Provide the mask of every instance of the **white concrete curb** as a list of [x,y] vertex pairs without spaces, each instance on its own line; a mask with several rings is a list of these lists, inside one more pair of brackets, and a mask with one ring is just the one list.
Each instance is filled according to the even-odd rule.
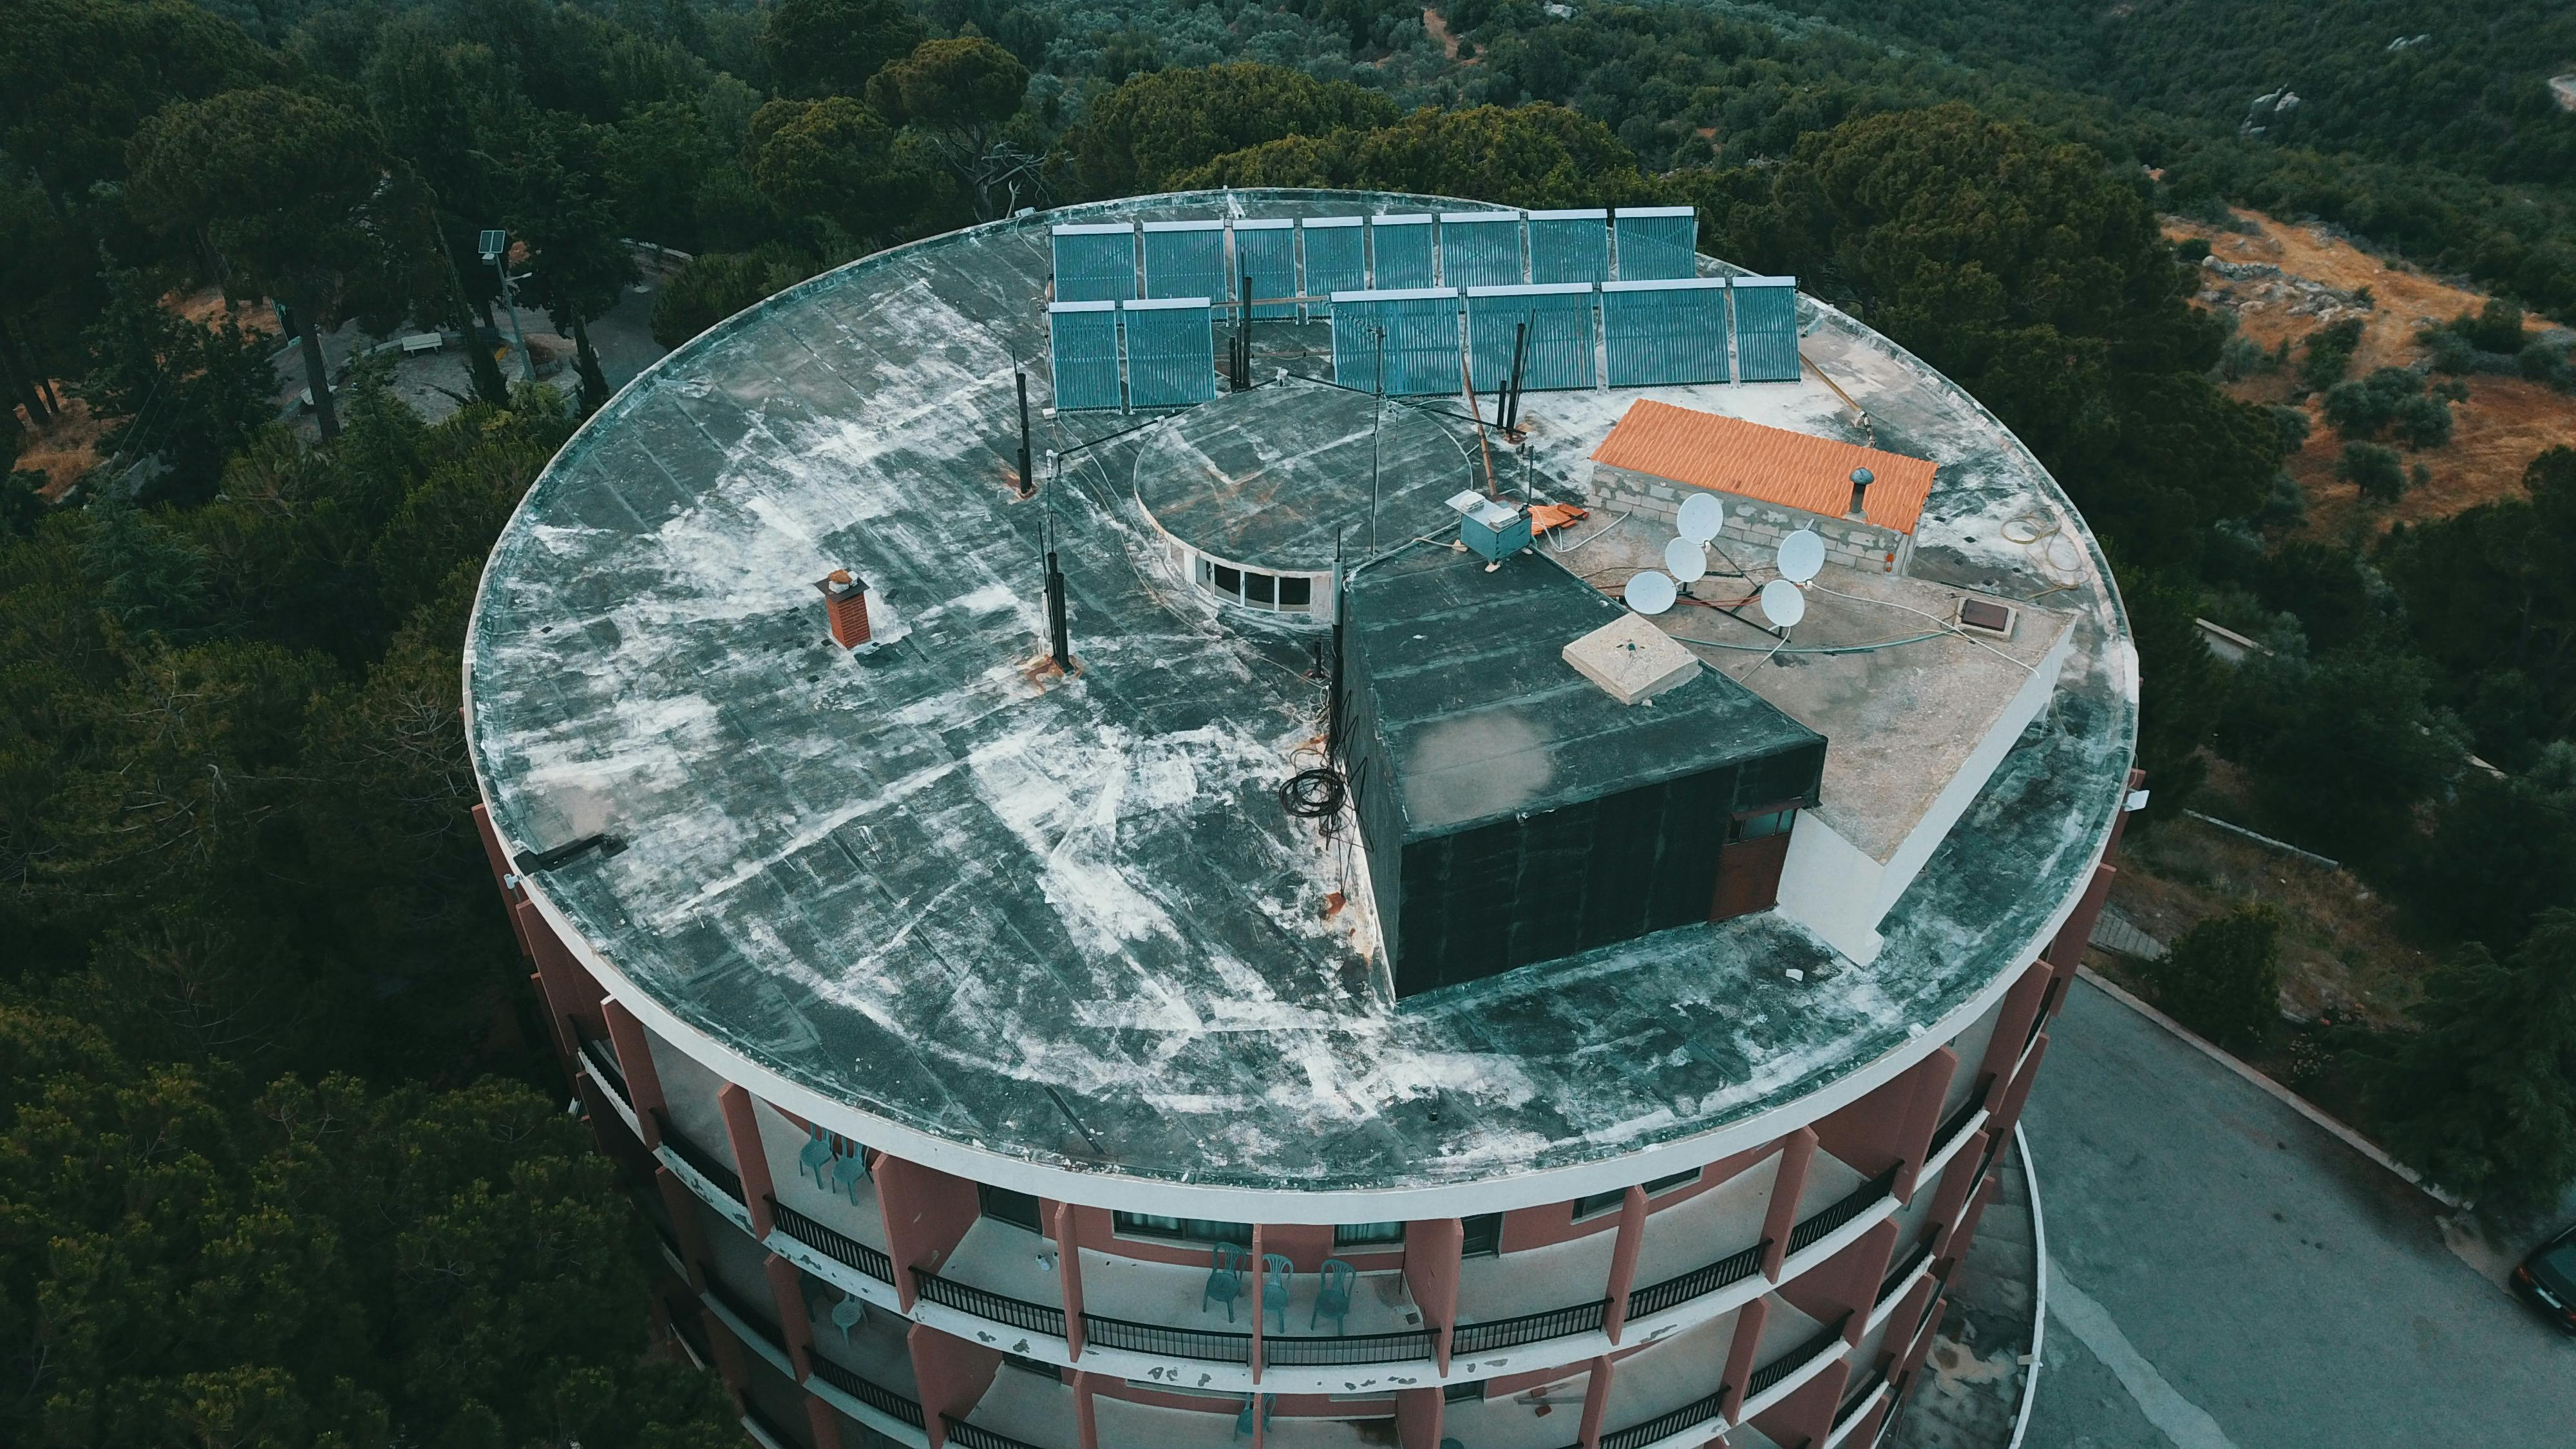
[[2249,1066],[2087,967],[2078,965],[2078,976],[2102,992],[2152,1021],[2333,1136],[2370,1161],[2405,1180],[2445,1206],[2457,1211],[2468,1206],[2467,1202],[2433,1184],[2345,1124],[2329,1116],[2297,1094]]
[[2036,1396],[2037,1381],[2041,1371],[2046,1319],[2049,1260],[2043,1211],[2027,1139],[2019,1120],[2014,1127],[2015,1148],[2024,1177],[2032,1225],[2035,1258],[2033,1334],[2021,1402],[2007,1449],[2021,1449],[2028,1428]]

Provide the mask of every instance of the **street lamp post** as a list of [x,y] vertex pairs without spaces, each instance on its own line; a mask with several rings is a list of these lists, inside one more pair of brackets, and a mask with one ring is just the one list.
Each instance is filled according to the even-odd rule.
[[494,266],[500,281],[505,310],[510,318],[513,339],[521,357],[525,379],[533,385],[537,379],[532,355],[529,351],[516,314],[513,281],[508,272],[506,231],[499,229],[487,229],[481,232],[479,249],[482,259]]

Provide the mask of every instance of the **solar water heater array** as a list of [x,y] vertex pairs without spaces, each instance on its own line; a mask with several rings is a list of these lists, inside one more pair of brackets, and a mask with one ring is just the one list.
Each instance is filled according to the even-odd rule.
[[1204,297],[1057,302],[1049,305],[1050,357],[1054,407],[1060,411],[1138,409],[1189,406],[1215,397],[1214,306]]

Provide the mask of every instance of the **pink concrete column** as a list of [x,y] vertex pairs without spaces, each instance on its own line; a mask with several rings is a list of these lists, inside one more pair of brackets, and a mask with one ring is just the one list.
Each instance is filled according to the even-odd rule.
[[1077,1437],[1077,1449],[1099,1449],[1093,1376],[1088,1372],[1076,1370],[1073,1375]]
[[653,1176],[677,1238],[690,1289],[702,1295],[706,1290],[706,1264],[709,1254],[699,1214],[699,1199],[666,1168],[656,1165]]
[[2117,871],[2107,863],[2098,864],[2088,885],[2075,909],[2043,955],[2060,978],[2072,975],[2087,945]]
[[1851,1371],[1848,1356],[1819,1370],[1814,1377],[1754,1419],[1755,1427],[1780,1445],[1821,1444],[1831,1428],[1832,1417]]
[[[1250,1267],[1253,1277],[1251,1300],[1253,1308],[1253,1321],[1250,1349],[1250,1366],[1252,1382],[1256,1386],[1255,1403],[1258,1403],[1257,1387],[1261,1382],[1264,1365],[1264,1329],[1266,1316],[1263,1304],[1266,1287],[1266,1274],[1263,1263],[1265,1248],[1264,1225],[1256,1223],[1251,1228]],[[1256,1411],[1254,1417],[1257,1441],[1261,1416]]]
[[603,1003],[603,1013],[620,1071],[624,1074],[648,1149],[660,1146],[658,1116],[668,1107],[646,1033],[640,1022],[620,1003],[612,998]]
[[535,977],[555,1044],[568,1073],[577,1044],[572,1029],[571,1014],[576,999],[569,991],[565,973],[581,974],[581,970],[533,903],[523,902],[514,907],[524,941],[530,946],[537,969]]
[[2025,970],[2008,993],[1978,1070],[1981,1076],[2001,1081],[2019,1058],[2032,1026],[2047,1001],[2054,974],[2045,962],[2035,962]]
[[1920,1323],[1934,1295],[1942,1286],[1937,1278],[1926,1276],[1917,1281],[1907,1292],[1889,1319],[1891,1331],[1887,1341],[1892,1347],[1895,1359],[1888,1376],[1892,1381],[1899,1377],[1901,1371],[1910,1367],[1904,1358],[1914,1326]]
[[817,1449],[843,1449],[837,1417],[829,1405],[809,1391],[804,1397],[807,1418]]
[[1885,1274],[1899,1230],[1894,1220],[1883,1221],[1832,1258],[1779,1289],[1780,1296],[1803,1313],[1822,1322],[1831,1322],[1838,1315],[1849,1315],[1845,1333],[1846,1342],[1856,1344],[1863,1333],[1877,1287]]
[[1974,1238],[1983,1213],[1995,1198],[2000,1180],[1990,1175],[1980,1187],[1959,1222],[1945,1255],[1954,1261],[1963,1259],[1973,1247]]
[[1995,1141],[2000,1143],[2007,1139],[2025,1105],[2049,1045],[2051,1035],[2044,1030],[2033,1043],[2021,1069],[1992,1111],[1987,1126]]
[[1909,1203],[1919,1175],[1930,1150],[1930,1140],[1937,1127],[1950,1082],[1955,1076],[1959,1058],[1948,1046],[1937,1049],[1909,1073],[1912,1093],[1900,1143],[1901,1160],[1892,1195],[1902,1204]]
[[1443,1425],[1444,1398],[1441,1388],[1433,1386],[1397,1390],[1395,1397],[1399,1449],[1438,1449]]
[[[1064,1307],[1069,1356],[1078,1361],[1086,1345],[1079,1221],[1072,1203],[1058,1202],[1053,1204],[1052,1223],[1058,1254],[1057,1266]],[[1086,1396],[1082,1401],[1087,1414],[1088,1400]]]
[[1766,1242],[1761,1269],[1764,1275],[1776,1282],[1781,1274],[1796,1216],[1797,1205],[1819,1137],[1813,1128],[1802,1128],[1787,1138],[1764,1221],[1763,1232]]
[[942,1415],[966,1420],[991,1383],[1002,1359],[1000,1352],[916,1322],[907,1335],[931,1449],[939,1449],[947,1441]]
[[700,1322],[720,1376],[740,1404],[748,1404],[748,1351],[725,1323],[713,1314],[700,1311]]
[[1591,1361],[1580,1423],[1578,1442],[1582,1449],[1596,1449],[1601,1435],[1615,1371],[1612,1358],[1601,1356]]
[[1756,1298],[1739,1310],[1721,1381],[1720,1401],[1721,1415],[1731,1423],[1739,1415],[1746,1396],[1746,1388],[1756,1366],[1754,1361],[1767,1319],[1770,1301],[1766,1298]]
[[486,806],[478,803],[470,810],[496,883],[504,897],[504,907],[523,956],[533,961],[533,955],[515,908],[526,898],[524,892],[516,887],[514,868],[491,820]]
[[1451,1364],[1451,1340],[1463,1250],[1463,1222],[1458,1218],[1409,1221],[1405,1229],[1403,1273],[1408,1291],[1433,1334],[1437,1371],[1445,1377]]
[[879,1154],[872,1167],[889,1244],[889,1255],[895,1267],[900,1306],[909,1313],[915,1298],[910,1269],[935,1272],[975,1222],[981,1210],[974,1183],[888,1154]]
[[799,1271],[794,1264],[775,1253],[769,1253],[764,1260],[763,1269],[795,1376],[800,1383],[811,1376],[814,1339],[811,1316],[802,1291]]
[[[2126,809],[2125,807],[2117,813],[2104,848],[2103,857],[2106,861],[2119,851],[2124,838],[2126,826],[2133,812]],[[2145,787],[2147,775],[2143,769],[2133,768],[2127,778],[2127,789],[2132,792]]]
[[1605,1331],[1613,1346],[1619,1343],[1641,1246],[1647,1211],[1647,1198],[1642,1186],[1632,1185],[1625,1190],[1607,1283],[1604,1322]]
[[1978,1184],[1972,1165],[1981,1158],[1987,1144],[1994,1140],[1989,1131],[1981,1130],[1969,1138],[1952,1158],[1950,1166],[1944,1171],[1930,1214],[1933,1250],[1937,1258],[1947,1253],[1948,1241],[1970,1194]]
[[729,1082],[719,1091],[719,1104],[737,1171],[741,1179],[754,1238],[765,1240],[774,1229],[774,1185],[751,1096],[743,1086]]

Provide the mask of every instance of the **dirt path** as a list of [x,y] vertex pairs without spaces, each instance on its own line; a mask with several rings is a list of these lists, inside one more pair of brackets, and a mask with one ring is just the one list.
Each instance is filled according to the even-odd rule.
[[[2201,305],[2233,309],[2240,334],[2269,350],[2289,340],[2295,369],[2301,339],[2334,320],[2357,317],[2365,329],[2349,373],[2359,377],[2378,367],[2411,365],[2422,355],[2414,337],[2421,328],[2485,306],[2488,295],[2377,257],[2331,235],[2242,211],[2251,234],[2167,217],[2168,236],[2208,240],[2217,267],[2207,268]],[[2403,455],[2410,467],[2421,462],[2433,477],[2392,506],[2364,506],[2333,474],[2344,441],[2324,423],[2321,400],[2311,397],[2302,404],[2312,420],[2309,441],[2285,466],[2309,497],[2309,534],[2329,541],[2349,538],[2357,526],[2378,533],[2394,522],[2435,520],[2515,492],[2529,460],[2550,445],[2576,445],[2576,398],[2518,378],[2478,376],[2465,379],[2471,396],[2454,408],[2454,439],[2446,447]],[[2270,374],[2234,383],[2229,391],[2252,402],[2286,403],[2297,384],[2288,374]]]
[[1470,65],[1477,63],[1474,59],[1460,61],[1460,40],[1449,28],[1444,16],[1435,8],[1427,6],[1422,9],[1422,19],[1427,35],[1442,47],[1443,53],[1450,61]]

